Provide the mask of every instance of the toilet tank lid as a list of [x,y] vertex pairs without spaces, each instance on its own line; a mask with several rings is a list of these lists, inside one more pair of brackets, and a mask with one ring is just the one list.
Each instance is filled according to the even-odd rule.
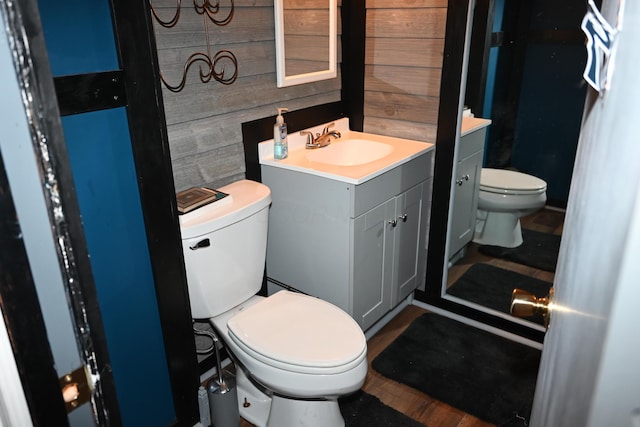
[[543,180],[534,176],[515,171],[502,169],[482,168],[481,173],[480,186],[482,188],[518,191],[535,191],[546,190],[547,183]]
[[268,206],[271,202],[270,188],[263,184],[249,180],[241,180],[217,189],[230,195],[223,200],[230,198],[230,202],[217,205],[217,202],[206,205],[185,214],[179,216],[182,239],[189,239],[203,235],[235,223],[252,215]]

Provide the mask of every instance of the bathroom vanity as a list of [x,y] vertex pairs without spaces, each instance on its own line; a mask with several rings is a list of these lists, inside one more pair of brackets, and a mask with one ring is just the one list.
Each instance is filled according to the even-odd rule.
[[[267,273],[270,293],[288,287],[319,297],[336,305],[351,315],[365,331],[404,299],[425,280],[428,222],[430,209],[434,150],[433,144],[348,131],[347,123],[335,123],[343,136],[328,147],[312,150],[306,149],[290,136],[290,157],[280,162],[269,156],[268,141],[260,150],[262,181],[272,189],[272,203],[270,212],[267,256]],[[346,155],[348,144],[356,140],[357,149]]]
[[458,151],[458,160],[455,172],[455,178],[451,208],[451,227],[449,233],[449,259],[455,258],[473,238],[475,226],[480,178],[483,160],[486,129],[490,124],[491,120],[469,117],[462,117],[461,136]]

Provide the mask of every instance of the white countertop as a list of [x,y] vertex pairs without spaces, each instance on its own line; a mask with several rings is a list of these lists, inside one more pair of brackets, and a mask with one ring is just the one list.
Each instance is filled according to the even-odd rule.
[[[288,135],[289,154],[287,159],[277,160],[273,159],[273,140],[261,142],[258,147],[260,164],[312,174],[353,184],[360,184],[413,159],[434,148],[434,144],[425,142],[372,134],[352,131],[348,129],[348,118],[338,120],[332,128],[340,131],[342,136],[330,144],[337,144],[350,139],[364,139],[391,145],[393,149],[391,153],[377,160],[359,165],[347,166],[340,166],[310,161],[306,155],[315,150],[321,150],[325,148],[319,148],[311,150],[305,148],[306,136],[301,136],[299,131]],[[308,129],[314,133],[322,131],[323,125]]]
[[464,136],[468,134],[488,126],[491,124],[491,120],[473,117],[462,117],[461,136]]

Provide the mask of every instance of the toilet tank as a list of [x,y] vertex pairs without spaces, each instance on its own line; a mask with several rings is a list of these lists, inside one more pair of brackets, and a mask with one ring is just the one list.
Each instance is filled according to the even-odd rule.
[[180,216],[180,224],[190,303],[193,318],[201,319],[214,317],[232,308],[250,298],[260,290],[265,266],[268,220],[268,209],[271,202],[270,189],[263,184],[248,180],[242,180],[218,189],[230,196]]

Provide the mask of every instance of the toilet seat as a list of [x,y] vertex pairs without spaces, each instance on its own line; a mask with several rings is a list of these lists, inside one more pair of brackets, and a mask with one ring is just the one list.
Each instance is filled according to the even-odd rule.
[[483,168],[481,172],[481,178],[479,187],[481,191],[505,195],[524,195],[539,194],[546,191],[547,185],[545,181],[536,177],[515,171],[500,169]]
[[366,356],[366,340],[360,328],[353,319],[337,307],[322,300],[302,294],[286,291],[281,291],[241,311],[227,321],[228,334],[235,344],[252,357],[268,365],[281,369],[299,373],[318,374],[335,374],[348,371],[359,365]]

